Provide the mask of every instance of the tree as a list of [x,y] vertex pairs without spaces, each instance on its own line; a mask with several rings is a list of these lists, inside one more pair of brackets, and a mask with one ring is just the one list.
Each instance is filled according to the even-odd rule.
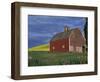
[[88,18],[84,19],[86,20],[84,27],[84,33],[86,41],[86,45],[88,45]]

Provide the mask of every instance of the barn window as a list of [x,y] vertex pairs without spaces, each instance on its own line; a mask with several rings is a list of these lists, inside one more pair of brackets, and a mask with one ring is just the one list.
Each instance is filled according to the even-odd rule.
[[52,49],[54,50],[55,48],[53,45]]
[[69,49],[71,52],[74,51],[74,47],[72,46],[70,46]]
[[62,45],[62,48],[65,48],[65,45]]
[[76,47],[76,51],[78,52],[82,52],[82,47]]

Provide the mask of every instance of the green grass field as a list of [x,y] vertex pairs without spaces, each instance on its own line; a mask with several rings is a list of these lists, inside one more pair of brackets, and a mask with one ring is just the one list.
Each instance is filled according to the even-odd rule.
[[59,53],[55,52],[53,53],[46,51],[36,51],[32,50],[34,51],[29,50],[28,53],[28,66],[41,66],[56,65],[64,65],[79,64],[87,64],[87,54],[85,53],[66,53],[68,52],[64,53]]

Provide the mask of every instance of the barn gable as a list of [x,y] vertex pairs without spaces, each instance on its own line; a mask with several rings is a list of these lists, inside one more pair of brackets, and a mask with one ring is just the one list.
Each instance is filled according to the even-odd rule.
[[82,52],[82,48],[85,43],[85,39],[82,34],[79,28],[75,28],[77,29],[74,29],[71,33],[69,37],[69,51]]

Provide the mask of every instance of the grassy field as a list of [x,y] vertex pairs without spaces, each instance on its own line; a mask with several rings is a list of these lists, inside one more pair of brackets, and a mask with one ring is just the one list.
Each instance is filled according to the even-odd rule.
[[85,53],[56,53],[58,52],[53,53],[46,51],[30,51],[32,50],[28,51],[28,66],[41,66],[56,65],[64,65],[79,64],[87,64],[87,54]]

